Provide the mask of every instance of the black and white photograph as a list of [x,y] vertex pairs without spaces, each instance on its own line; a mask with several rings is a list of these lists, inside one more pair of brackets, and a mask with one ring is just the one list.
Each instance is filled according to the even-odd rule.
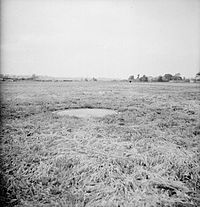
[[0,206],[4,207],[200,207],[200,0],[0,0],[0,141]]

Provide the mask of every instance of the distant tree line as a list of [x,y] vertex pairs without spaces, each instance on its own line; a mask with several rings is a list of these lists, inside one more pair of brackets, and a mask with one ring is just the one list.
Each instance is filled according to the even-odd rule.
[[[57,78],[45,76],[43,77],[44,76],[39,76],[35,74],[25,76],[21,75],[12,75],[4,74],[0,74],[0,81],[26,81],[24,80],[29,81],[42,81],[42,82],[46,81],[50,82],[48,81],[61,82],[68,82],[75,81],[75,80],[67,78]],[[81,79],[81,81],[96,81],[94,82],[98,81],[98,79],[94,77],[90,79],[88,78]]]
[[[198,72],[195,77],[190,79],[183,77],[182,77],[180,73],[177,73],[173,75],[168,73],[161,76],[162,75],[155,77],[143,75],[141,77],[139,73],[136,77],[134,75],[130,75],[128,79],[129,82],[171,82],[200,82],[200,72]],[[38,76],[34,74],[30,76],[24,76],[8,75],[0,74],[0,81],[19,81],[23,80],[38,81],[71,81],[73,80],[63,79],[55,79],[57,78],[49,79],[45,79],[42,77]],[[81,79],[81,81],[99,81],[94,77],[90,79],[88,78]],[[126,80],[123,81],[127,81],[127,78]]]
[[[162,77],[161,75],[157,77],[148,76],[148,78],[146,75],[140,76],[140,75],[139,73],[135,79],[134,75],[129,76],[128,81],[131,82],[170,82],[168,81],[175,82],[190,82],[191,80],[189,79],[184,78],[186,77],[182,77],[180,73],[177,73],[173,75],[171,74],[164,74]],[[196,74],[195,78],[193,78],[192,81],[196,82],[199,82],[200,76],[200,72]]]
[[0,74],[0,80],[3,81],[13,81],[28,80],[33,80],[31,81],[37,80],[38,76],[37,76],[34,74],[30,76],[23,76],[9,75],[5,74],[4,76],[4,74]]

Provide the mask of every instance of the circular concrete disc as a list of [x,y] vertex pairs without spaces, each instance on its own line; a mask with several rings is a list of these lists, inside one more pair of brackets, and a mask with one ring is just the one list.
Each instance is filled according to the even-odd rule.
[[71,109],[59,111],[52,112],[54,113],[61,116],[73,116],[83,118],[100,117],[105,117],[103,116],[117,114],[117,112],[113,110],[108,109],[104,109],[92,108],[94,109],[86,108],[82,108],[78,109]]

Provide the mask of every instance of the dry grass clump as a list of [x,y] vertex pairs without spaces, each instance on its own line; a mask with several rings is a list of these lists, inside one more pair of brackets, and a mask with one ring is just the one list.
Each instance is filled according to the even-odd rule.
[[[55,83],[52,87],[49,83],[37,84],[26,83],[26,87],[17,83],[11,83],[3,86],[9,90],[9,97],[4,94],[3,103],[4,107],[1,134],[2,139],[1,150],[1,174],[4,178],[1,183],[4,192],[0,198],[4,206],[45,206],[98,207],[106,207],[181,206],[189,207],[200,206],[200,157],[198,133],[198,115],[197,110],[199,106],[197,100],[192,97],[199,92],[193,85],[151,85],[119,83],[78,83],[79,87],[72,87],[73,83]],[[79,108],[85,106],[117,109],[120,114],[94,119],[80,119],[73,117],[60,117],[50,112],[54,109]],[[34,93],[28,98],[28,86],[32,89]]]

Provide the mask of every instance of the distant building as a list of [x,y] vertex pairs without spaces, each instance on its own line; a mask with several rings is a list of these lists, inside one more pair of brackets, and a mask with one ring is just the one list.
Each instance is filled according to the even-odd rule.
[[200,72],[196,74],[195,79],[196,82],[200,82]]
[[148,82],[152,82],[153,81],[153,77],[152,76],[148,76]]
[[195,83],[197,81],[193,78],[191,78],[190,81],[190,83]]
[[151,82],[158,82],[159,80],[159,76],[157,77],[153,77],[151,80]]

